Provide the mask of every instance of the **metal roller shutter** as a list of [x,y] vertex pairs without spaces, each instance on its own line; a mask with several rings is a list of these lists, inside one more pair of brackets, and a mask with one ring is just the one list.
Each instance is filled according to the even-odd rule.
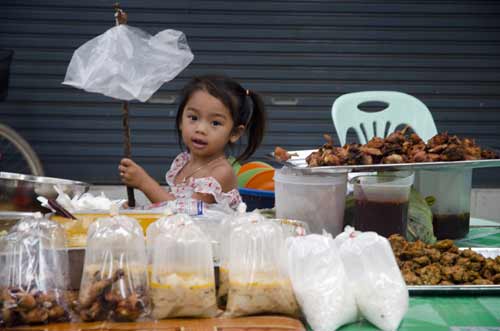
[[[421,99],[432,111],[438,130],[475,138],[479,144],[500,149],[500,1],[420,1],[316,0],[288,1],[198,0],[186,1],[128,0],[121,3],[130,15],[130,24],[154,33],[166,28],[180,29],[186,33],[195,58],[191,66],[172,82],[164,85],[156,98],[166,103],[133,104],[131,108],[132,150],[135,159],[160,181],[174,156],[179,152],[174,130],[174,121],[177,104],[174,98],[185,82],[194,75],[212,72],[223,72],[237,79],[246,87],[263,93],[269,114],[269,123],[264,145],[254,157],[261,158],[278,144],[291,149],[308,149],[322,144],[322,132],[334,133],[330,115],[331,105],[336,97],[344,93],[367,90],[396,90],[411,94]],[[117,166],[122,154],[121,116],[119,103],[107,98],[60,85],[73,50],[87,40],[113,26],[112,2],[103,0],[82,2],[65,0],[25,1],[3,0],[0,4],[0,47],[15,49],[8,100],[0,104],[0,121],[14,127],[32,144],[39,155],[49,176],[77,179],[99,184],[118,184]],[[475,170],[474,187],[500,187],[498,169]]]

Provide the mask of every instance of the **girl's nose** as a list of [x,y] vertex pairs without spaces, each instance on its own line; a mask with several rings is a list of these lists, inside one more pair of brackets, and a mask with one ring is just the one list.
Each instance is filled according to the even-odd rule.
[[206,131],[206,123],[202,122],[204,121],[199,121],[197,126],[196,127],[196,133],[199,133],[204,134]]

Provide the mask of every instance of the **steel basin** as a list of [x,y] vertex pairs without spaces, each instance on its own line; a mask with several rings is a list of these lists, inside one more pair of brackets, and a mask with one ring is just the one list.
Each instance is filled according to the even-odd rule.
[[83,182],[50,177],[34,176],[22,174],[5,172],[0,172],[0,211],[48,211],[42,207],[37,199],[38,196],[43,196],[48,199],[50,198],[54,199],[58,196],[54,188],[54,185],[59,185],[70,197],[87,192],[91,184]]

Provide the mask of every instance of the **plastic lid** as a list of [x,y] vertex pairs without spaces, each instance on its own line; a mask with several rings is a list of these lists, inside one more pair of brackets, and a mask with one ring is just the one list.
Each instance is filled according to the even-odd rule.
[[276,169],[274,177],[275,182],[284,183],[306,185],[319,185],[346,184],[347,180],[347,172],[337,172],[305,173],[286,167],[280,169]]

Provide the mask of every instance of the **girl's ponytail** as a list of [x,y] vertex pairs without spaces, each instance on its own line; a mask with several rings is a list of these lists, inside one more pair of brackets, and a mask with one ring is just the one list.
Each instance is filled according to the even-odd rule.
[[260,145],[263,139],[265,130],[266,118],[264,103],[261,97],[256,93],[250,90],[245,90],[245,101],[249,103],[250,105],[245,125],[248,136],[248,142],[244,151],[236,159],[236,161],[242,161],[247,159],[252,156]]

